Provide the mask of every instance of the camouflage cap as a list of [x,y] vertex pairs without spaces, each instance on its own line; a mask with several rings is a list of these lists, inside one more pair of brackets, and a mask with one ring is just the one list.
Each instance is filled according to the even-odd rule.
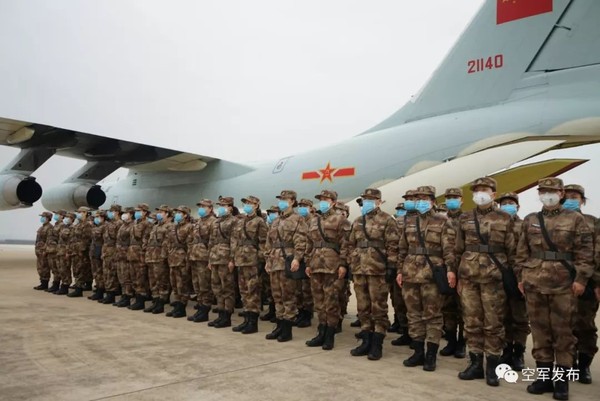
[[342,210],[348,212],[349,214],[349,206],[344,203],[344,202],[339,201],[335,203],[334,208],[338,210]]
[[117,204],[112,204],[114,205],[111,205],[109,210],[112,211],[121,212],[122,208],[122,206]]
[[461,188],[447,188],[445,191],[444,195],[445,197],[452,196],[456,196],[463,197],[463,192]]
[[315,198],[321,200],[322,198],[326,198],[336,201],[338,196],[337,192],[332,190],[322,190],[320,194],[315,195]]
[[421,186],[417,188],[414,192],[414,195],[424,195],[428,196],[435,197],[436,189],[434,186],[429,185],[427,186]]
[[50,219],[54,216],[53,215],[51,212],[45,211],[43,212],[38,216],[42,216]]
[[260,205],[260,199],[254,196],[251,195],[241,199],[242,203],[247,203],[245,204],[252,203],[250,204]]
[[485,186],[490,188],[494,191],[496,191],[497,185],[497,183],[495,179],[491,177],[483,177],[475,179],[472,183],[471,182],[470,188],[472,192],[476,186]]
[[584,199],[585,197],[585,190],[583,186],[576,184],[569,184],[564,186],[564,190],[567,191],[576,192],[580,194]]
[[279,211],[279,207],[275,205],[272,205],[271,207],[266,210],[269,213],[278,213]]
[[367,188],[364,192],[364,193],[360,195],[362,199],[363,198],[380,199],[381,199],[381,192],[379,189],[373,188]]
[[496,202],[500,203],[504,200],[506,199],[510,199],[514,200],[518,205],[519,203],[519,197],[517,193],[513,192],[506,192],[508,193],[503,193],[499,196],[501,197],[496,198]]
[[415,195],[415,190],[407,190],[403,196],[401,197],[405,199],[406,199],[410,197],[414,197]]
[[190,208],[184,205],[181,205],[174,209],[173,209],[174,211],[181,212],[185,213],[189,215],[191,213]]
[[171,212],[171,208],[168,205],[164,204],[162,205],[161,205],[157,208],[154,209],[157,211],[162,211]]
[[149,205],[145,203],[141,203],[140,205],[139,203],[135,209],[138,210],[146,211],[146,212],[150,211],[150,209]]
[[234,198],[232,197],[227,197],[219,196],[218,202],[216,204],[220,206],[233,206],[234,204]]
[[88,207],[82,206],[77,209],[77,212],[82,212],[87,213],[91,211],[92,210]]
[[136,210],[132,207],[126,207],[122,209],[122,213],[131,213],[135,211]]
[[298,205],[302,206],[313,207],[314,204],[312,200],[305,198],[303,198],[298,201]]
[[101,217],[105,218],[106,216],[106,211],[104,210],[97,210],[92,214],[97,217]]
[[395,210],[397,210],[404,209],[405,207],[403,202],[401,202],[397,204],[395,208]]
[[280,194],[281,195],[276,196],[276,198],[281,199],[297,199],[297,194],[295,191],[291,190],[282,190]]
[[60,209],[54,212],[54,213],[59,215],[61,216],[65,216],[67,213],[68,212],[62,209]]
[[559,190],[559,191],[564,189],[564,185],[562,179],[554,177],[548,177],[546,178],[540,179],[538,182],[538,190],[543,189]]
[[201,199],[196,205],[201,207],[205,206],[206,207],[213,207],[213,203],[212,200],[208,199]]

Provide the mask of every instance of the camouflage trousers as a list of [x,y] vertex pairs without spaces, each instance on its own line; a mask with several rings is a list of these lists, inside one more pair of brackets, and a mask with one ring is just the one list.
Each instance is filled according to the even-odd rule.
[[133,290],[132,281],[133,277],[132,274],[132,270],[130,267],[130,263],[124,258],[117,257],[115,262],[117,267],[117,277],[120,285],[122,289],[124,295],[133,296]]
[[211,280],[212,282],[211,272],[208,268],[208,262],[195,260],[196,261],[189,261],[192,277],[193,286],[198,304],[208,306],[212,305],[213,296],[211,290]]
[[525,345],[529,334],[531,333],[527,311],[526,303],[525,299],[516,299],[512,297],[507,297],[507,301],[505,305],[504,323],[506,344],[519,343],[517,344]]
[[542,362],[551,363],[555,361],[557,365],[568,368],[572,367],[576,348],[576,338],[573,333],[572,324],[575,319],[577,304],[577,300],[570,291],[563,294],[546,295],[530,291],[526,291],[527,310],[531,319],[531,331],[533,342],[532,355],[536,362]]
[[64,285],[71,285],[72,281],[71,260],[70,256],[61,255],[57,255],[57,259],[59,267],[61,282]]
[[57,281],[59,282],[61,281],[60,272],[59,261],[58,263],[57,257],[55,253],[46,254],[46,256],[48,265],[53,277],[53,281]]
[[323,273],[311,273],[310,281],[314,302],[314,308],[319,320],[319,324],[326,325],[332,327],[336,327],[340,319],[341,314],[340,310],[339,293],[341,286],[337,274]]
[[276,311],[276,315],[277,319],[292,320],[296,317],[298,311],[296,301],[296,291],[297,285],[295,280],[289,279],[285,276],[285,271],[281,270],[273,271],[270,274],[271,289]]
[[261,299],[265,302],[269,303],[273,301],[271,289],[270,276],[270,274],[263,270],[260,274],[261,284]]
[[599,305],[597,299],[589,300],[578,298],[577,305],[577,312],[575,317],[574,334],[577,339],[577,350],[581,353],[589,355],[593,357],[598,351],[597,342],[598,338],[597,333],[597,328],[595,322],[596,315],[598,311]]
[[470,352],[499,356],[502,352],[504,346],[505,334],[503,322],[504,318],[504,310],[506,299],[505,292],[501,281],[495,281],[487,283],[476,283],[463,279],[460,285],[461,291],[459,295],[463,311],[464,327],[464,332]]
[[440,294],[436,283],[414,283],[404,282],[402,292],[407,311],[409,334],[414,341],[418,341],[429,342],[439,344],[442,335],[443,317],[441,312],[444,301],[444,296]]
[[450,295],[444,295],[444,303],[442,307],[443,323],[444,332],[449,333],[452,335],[455,335],[460,327],[463,327],[462,308],[460,298],[457,293]]
[[357,274],[353,276],[354,278],[354,289],[357,300],[358,317],[361,323],[361,330],[380,333],[386,333],[390,323],[388,317],[388,296],[389,286],[385,281],[384,275],[369,275]]
[[37,259],[37,271],[40,278],[40,280],[49,280],[51,271],[50,272],[50,267],[48,262],[48,258],[44,253],[40,252],[41,253],[36,253]]
[[303,309],[312,312],[314,309],[314,303],[311,286],[311,280],[296,280],[296,305],[298,309]]
[[75,281],[75,286],[79,288],[83,288],[86,282],[91,282],[92,278],[91,265],[88,254],[83,253],[72,255],[72,260],[71,264]]
[[117,265],[116,258],[114,252],[110,251],[103,253],[102,260],[102,267],[105,289],[107,291],[114,292],[118,290],[119,284],[117,272]]
[[169,266],[170,272],[170,282],[173,293],[173,301],[181,302],[186,306],[192,292],[191,271],[187,264],[184,264],[176,266]]
[[96,285],[96,288],[103,289],[105,288],[104,281],[103,271],[102,266],[102,260],[97,258],[92,258],[90,259],[92,275]]
[[150,292],[149,269],[145,262],[137,261],[130,261],[130,267],[132,272],[133,280],[133,286],[135,293],[140,295],[147,296]]
[[347,308],[349,301],[350,297],[352,294],[350,290],[349,280],[343,279],[338,279],[337,284],[339,288],[338,293],[338,298],[340,306],[340,320],[342,320],[347,313]]
[[167,300],[171,292],[170,271],[166,261],[162,261],[158,262],[154,262],[148,263],[149,268],[153,273],[149,276],[154,279],[150,280],[151,291],[154,297],[160,296],[163,300]]
[[231,314],[234,310],[235,302],[235,292],[234,273],[229,271],[228,265],[212,265],[211,278],[211,286],[217,301],[217,308]]
[[261,296],[260,279],[258,273],[258,267],[254,266],[245,266],[243,267],[238,267],[238,281],[240,293],[244,308],[244,311],[259,313],[261,304]]
[[394,314],[399,324],[401,330],[405,332],[408,327],[407,308],[403,296],[403,291],[394,280],[394,283],[390,284],[390,295],[392,303],[394,310]]

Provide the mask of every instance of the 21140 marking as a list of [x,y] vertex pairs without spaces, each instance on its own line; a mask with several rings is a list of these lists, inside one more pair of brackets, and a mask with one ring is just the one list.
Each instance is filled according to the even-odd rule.
[[476,73],[477,72],[481,72],[485,70],[498,69],[503,67],[503,54],[498,54],[498,55],[487,57],[487,59],[483,58],[476,59],[470,60],[467,63],[468,68],[467,70],[468,74]]

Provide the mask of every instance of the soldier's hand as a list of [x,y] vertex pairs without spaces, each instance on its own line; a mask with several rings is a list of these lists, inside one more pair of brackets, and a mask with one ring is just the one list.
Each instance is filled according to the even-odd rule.
[[266,264],[268,265],[265,265],[265,270],[269,275],[271,272],[271,268],[270,264]]
[[455,288],[457,283],[456,276],[457,275],[453,272],[447,272],[447,277],[450,288]]
[[573,282],[572,287],[573,294],[577,297],[581,296],[583,293],[585,289],[585,286],[579,283],[575,282]]
[[596,298],[600,303],[600,287],[596,287],[594,291],[595,291]]
[[212,270],[212,265],[211,264],[207,264],[209,265],[207,266],[209,270],[213,271]]
[[525,295],[524,287],[522,282],[519,282],[518,285],[519,290],[524,297]]
[[338,279],[343,279],[345,276],[347,272],[347,269],[345,267],[341,266],[338,269]]
[[295,272],[299,270],[300,264],[298,260],[296,259],[294,259],[291,264],[291,266],[290,270],[293,272]]
[[310,277],[312,273],[310,267],[307,266],[305,270],[307,276]]
[[396,277],[396,282],[400,288],[402,288],[402,284],[403,282],[402,277],[402,273],[398,273]]
[[233,261],[230,261],[228,264],[228,268],[230,272],[234,272],[233,271],[235,267],[235,265]]

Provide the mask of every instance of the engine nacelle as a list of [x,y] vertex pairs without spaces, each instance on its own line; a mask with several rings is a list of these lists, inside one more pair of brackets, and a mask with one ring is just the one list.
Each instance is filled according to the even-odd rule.
[[31,207],[42,195],[42,187],[36,182],[35,178],[23,175],[0,175],[0,210],[9,210],[18,208]]
[[55,211],[61,209],[72,211],[84,206],[96,209],[106,201],[106,195],[99,185],[95,185],[84,183],[65,183],[45,191],[42,201],[43,206],[48,210]]

